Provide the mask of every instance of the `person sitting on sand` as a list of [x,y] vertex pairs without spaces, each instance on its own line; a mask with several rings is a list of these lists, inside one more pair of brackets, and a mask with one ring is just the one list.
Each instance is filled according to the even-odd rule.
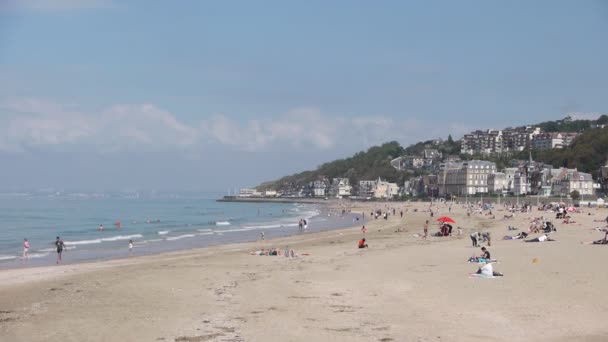
[[490,277],[492,276],[496,277],[499,276],[503,276],[503,274],[498,272],[493,271],[493,267],[491,263],[487,262],[486,264],[481,267],[479,267],[476,273],[477,274],[486,276]]
[[368,245],[366,244],[366,240],[365,238],[361,238],[363,239],[359,240],[358,244],[358,248],[368,248]]
[[489,260],[490,260],[491,255],[489,251],[489,250],[486,249],[486,247],[482,247],[481,249],[482,253],[478,258]]
[[592,242],[594,243],[591,244],[597,244],[604,245],[608,244],[608,230],[606,230],[606,233],[603,239],[597,240]]
[[503,219],[507,220],[505,219],[512,219],[516,216],[514,215],[516,214],[512,213],[508,215],[505,215],[504,214]]
[[528,240],[523,240],[526,242],[538,242],[551,241],[555,241],[555,240],[550,238],[545,234],[542,235],[536,238]]

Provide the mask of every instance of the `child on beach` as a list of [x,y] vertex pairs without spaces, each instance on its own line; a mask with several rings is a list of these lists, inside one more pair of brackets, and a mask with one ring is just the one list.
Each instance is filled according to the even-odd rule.
[[368,245],[366,244],[366,240],[367,239],[363,238],[358,242],[358,247],[359,249],[364,248],[368,248]]
[[361,229],[361,231],[364,235],[365,234],[367,230],[365,226],[364,225]]
[[29,242],[27,238],[24,238],[23,247],[23,259],[28,259],[29,257],[29,250],[30,246]]

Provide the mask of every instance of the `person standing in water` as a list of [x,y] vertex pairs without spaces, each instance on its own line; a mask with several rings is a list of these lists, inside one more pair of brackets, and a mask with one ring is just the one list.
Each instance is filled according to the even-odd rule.
[[30,246],[29,242],[27,238],[24,238],[23,247],[23,259],[29,259],[29,250]]
[[132,252],[133,246],[133,240],[129,240],[128,249],[129,247],[129,254],[133,253]]
[[65,248],[65,244],[64,243],[58,235],[55,242],[57,253],[57,259],[56,263],[59,264],[62,262],[62,254]]

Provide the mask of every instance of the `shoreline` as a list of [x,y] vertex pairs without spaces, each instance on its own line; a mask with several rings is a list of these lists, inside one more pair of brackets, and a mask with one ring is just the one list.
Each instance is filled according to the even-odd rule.
[[225,196],[216,200],[216,202],[221,202],[250,203],[291,203],[314,204],[326,204],[336,202],[340,200],[335,199],[327,199],[299,197],[288,198],[258,197],[249,197],[229,196]]
[[[475,214],[468,217],[461,206],[434,208],[436,216],[432,219],[426,211],[429,203],[391,203],[353,204],[352,213],[396,207],[396,215],[387,219],[370,220],[366,223],[369,248],[357,249],[356,242],[363,236],[360,226],[286,237],[116,260],[51,267],[0,271],[0,334],[12,341],[99,341],[118,340],[141,341],[309,341],[394,341],[417,340],[466,341],[602,341],[608,338],[603,322],[608,310],[608,305],[601,300],[608,282],[608,274],[601,271],[608,254],[608,247],[582,244],[600,235],[593,229],[608,211],[598,208],[582,214],[572,214],[577,224],[557,224],[559,230],[551,235],[556,242],[536,243],[501,240],[502,235],[512,234],[505,228],[511,224],[523,231],[530,219],[547,213],[518,214],[513,220],[492,220],[486,215]],[[479,248],[473,248],[468,235],[476,229],[493,233],[491,255],[499,260],[494,269],[506,275],[495,279],[477,279],[469,277],[478,267],[466,261],[472,254],[479,254]],[[433,221],[428,233],[436,232],[437,226],[433,220],[440,215],[450,215],[464,231],[463,236],[431,237],[425,242],[419,235],[425,220]],[[297,258],[250,255],[261,248],[286,248],[296,250]],[[504,210],[496,209],[496,216],[502,216]]]
[[[337,217],[333,216],[327,220],[327,214],[332,210],[332,206],[327,203],[319,205],[317,214],[309,218],[309,226],[306,231],[298,232],[297,225],[276,223],[270,226],[250,227],[242,228],[236,227],[227,231],[219,230],[212,233],[204,232],[199,234],[183,232],[182,236],[196,235],[187,240],[177,240],[157,241],[151,245],[144,241],[135,240],[134,253],[129,253],[127,249],[114,246],[108,246],[104,250],[94,245],[97,249],[81,249],[66,243],[68,249],[64,256],[64,265],[73,265],[83,263],[99,262],[126,259],[139,256],[150,256],[176,252],[208,248],[239,243],[253,242],[260,239],[260,233],[264,231],[266,240],[278,238],[346,228],[352,225],[358,217],[353,214],[348,214]],[[22,257],[18,256],[0,263],[0,271],[14,269],[40,267],[55,267],[55,251],[51,251],[43,258],[34,258],[24,261]]]

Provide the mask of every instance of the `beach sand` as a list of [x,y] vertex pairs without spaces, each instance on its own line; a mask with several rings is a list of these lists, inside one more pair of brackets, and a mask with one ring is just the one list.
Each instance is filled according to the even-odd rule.
[[[552,234],[555,242],[525,243],[520,240],[502,241],[502,235],[514,235],[518,231],[506,231],[509,224],[525,230],[533,216],[554,216],[550,213],[517,214],[514,220],[499,219],[507,212],[495,210],[496,220],[475,214],[468,218],[462,205],[453,205],[449,215],[447,206],[440,205],[433,219],[423,210],[429,203],[356,203],[351,205],[353,211],[365,211],[367,218],[374,208],[396,207],[398,215],[367,222],[368,249],[357,249],[357,240],[362,237],[359,224],[352,228],[285,238],[118,260],[40,268],[0,270],[0,341],[363,341],[608,341],[607,277],[605,264],[608,259],[608,246],[582,244],[604,236],[591,228],[605,225],[594,220],[605,219],[608,209],[594,209],[571,216],[579,223],[567,225],[553,219],[558,231]],[[492,257],[499,260],[494,269],[506,276],[492,279],[469,278],[478,266],[466,261],[480,249],[471,247],[470,232],[474,230],[492,232]],[[430,234],[437,231],[435,219],[443,214],[453,217],[464,230],[464,235],[445,238],[431,237],[425,242],[419,237],[425,220],[431,220]],[[300,255],[293,259],[280,256],[256,256],[249,253],[263,248],[276,247],[283,251],[286,245]],[[405,218],[399,218],[399,211],[408,208]],[[405,232],[396,232],[396,227],[405,228]]]

